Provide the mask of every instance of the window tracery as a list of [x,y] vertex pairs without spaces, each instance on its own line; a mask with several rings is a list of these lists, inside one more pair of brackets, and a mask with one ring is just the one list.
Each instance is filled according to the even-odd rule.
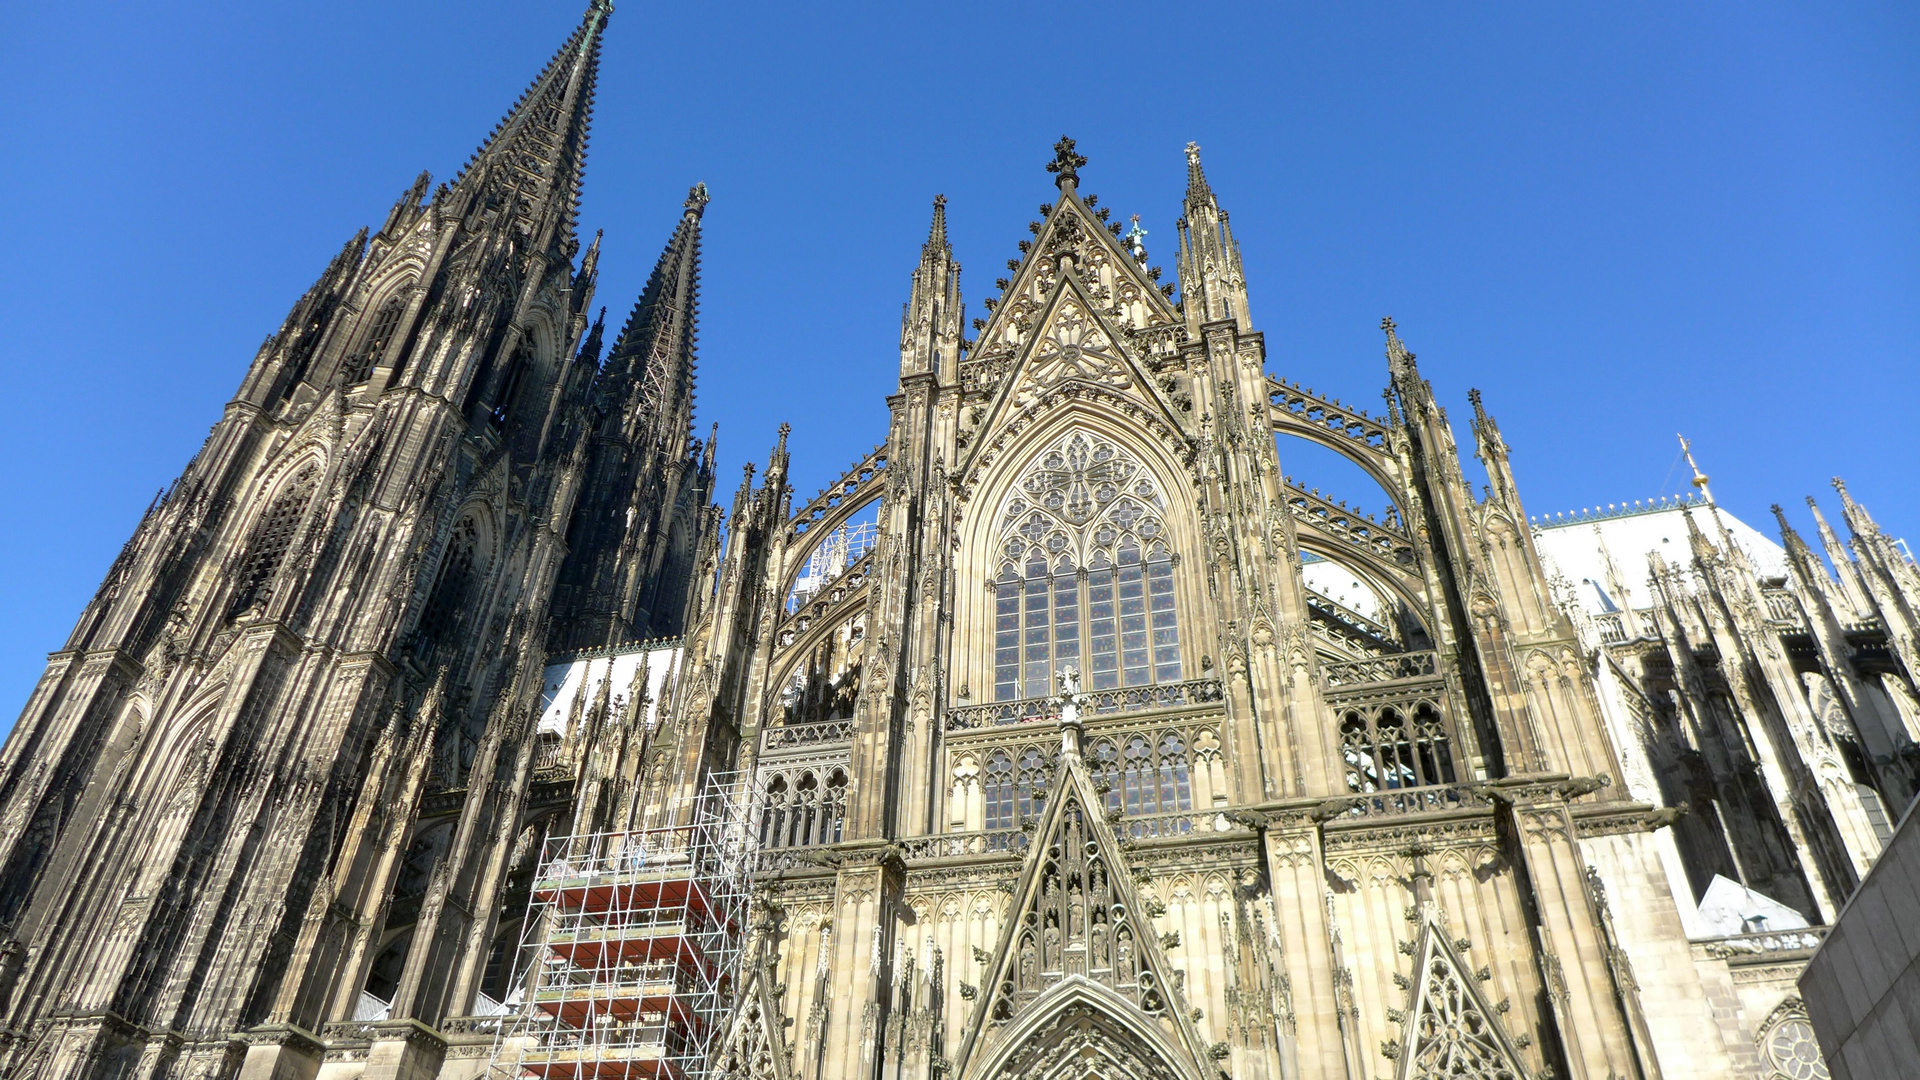
[[1030,746],[1018,751],[994,750],[988,757],[981,775],[981,784],[984,797],[984,826],[989,832],[1017,828],[1024,819],[1041,815],[1055,763],[1037,747]]
[[348,385],[355,385],[367,381],[392,341],[403,313],[404,305],[400,296],[396,295],[387,300],[377,313],[368,332],[361,345],[349,359],[345,371],[344,381]]
[[1350,708],[1342,716],[1340,735],[1348,790],[1357,793],[1454,783],[1456,778],[1451,741],[1438,711],[1429,703],[1420,702],[1409,712],[1391,704],[1368,709]]
[[761,846],[769,848],[814,846],[839,843],[843,836],[848,778],[845,768],[836,766],[828,769],[802,768],[790,779],[785,772],[775,773],[766,781],[763,789],[759,836]]
[[473,517],[465,515],[454,528],[434,587],[419,623],[419,632],[425,639],[440,636],[454,625],[465,613],[477,574],[476,570],[479,544],[479,526]]
[[1091,691],[1180,680],[1181,667],[1172,552],[1166,540],[1166,501],[1149,471],[1124,449],[1096,435],[1075,430],[1038,455],[1017,482],[1000,515],[994,577],[994,669],[995,701],[1051,695],[1055,673],[1068,666],[1084,671]]
[[1156,737],[1147,733],[1134,733],[1115,739],[1102,737],[1093,744],[1091,759],[1093,774],[1107,783],[1106,804],[1109,809],[1122,809],[1130,816],[1177,812],[1193,809],[1192,763],[1185,740],[1179,732],[1167,731]]
[[317,487],[318,465],[310,462],[302,468],[273,501],[254,527],[230,607],[230,616],[264,606],[271,599],[274,579],[293,541],[295,532]]
[[1772,1073],[1769,1080],[1829,1080],[1831,1074],[1820,1051],[1814,1032],[1802,1005],[1791,999],[1785,1007],[1776,1010],[1775,1019],[1766,1028],[1759,1040],[1760,1048]]

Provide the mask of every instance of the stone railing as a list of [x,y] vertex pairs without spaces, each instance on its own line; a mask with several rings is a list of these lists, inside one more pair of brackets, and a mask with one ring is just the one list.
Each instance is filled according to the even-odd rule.
[[907,859],[924,859],[958,857],[998,853],[1020,853],[1029,844],[1029,837],[1020,830],[997,830],[991,831],[965,832],[906,838],[897,841]]
[[1610,644],[1617,644],[1627,641],[1628,637],[1621,613],[1612,612],[1593,615],[1593,622],[1602,642]]
[[1354,661],[1330,662],[1322,665],[1323,676],[1329,686],[1346,686],[1433,677],[1437,674],[1437,655],[1429,650],[1394,654]]
[[1329,800],[1321,805],[1328,821],[1358,818],[1375,818],[1473,808],[1483,808],[1492,804],[1485,798],[1460,785],[1436,785],[1432,786],[1404,788],[1358,794]]
[[476,1035],[497,1036],[504,1034],[510,1036],[523,1033],[527,1025],[527,1018],[522,1015],[509,1013],[497,1015],[450,1017],[438,1026],[441,1033],[448,1036],[472,1036]]
[[1826,927],[1808,927],[1799,929],[1750,933],[1696,941],[1710,956],[1736,962],[1760,960],[1790,960],[1803,958],[1817,949],[1830,930]]
[[[1223,684],[1215,678],[1091,691],[1083,693],[1082,716],[1102,716],[1197,705],[1223,701]],[[959,731],[1054,719],[1060,715],[1061,698],[1053,696],[951,708],[947,713],[945,727],[947,731]]]
[[763,749],[767,751],[814,746],[845,741],[851,739],[854,729],[854,721],[850,718],[811,723],[777,726],[765,729],[763,736]]
[[1144,840],[1228,831],[1233,826],[1219,811],[1186,811],[1139,816],[1123,816],[1114,826],[1115,834],[1124,840]]

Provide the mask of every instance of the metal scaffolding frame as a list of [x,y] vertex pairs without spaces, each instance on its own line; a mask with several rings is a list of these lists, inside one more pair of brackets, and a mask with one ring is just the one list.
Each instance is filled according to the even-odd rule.
[[706,1075],[733,1011],[735,983],[746,926],[754,854],[744,773],[709,774],[680,825],[549,837],[533,884],[519,952],[520,1022],[503,1028],[494,1045],[495,1074],[573,1080],[646,1077],[696,1080]]

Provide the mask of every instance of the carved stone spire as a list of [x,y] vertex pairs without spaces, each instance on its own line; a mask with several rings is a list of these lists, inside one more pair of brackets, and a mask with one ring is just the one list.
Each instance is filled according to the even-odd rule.
[[582,182],[602,33],[613,8],[609,0],[592,0],[579,25],[453,181],[453,195],[470,199],[465,208],[492,215],[496,227],[513,224],[535,241],[557,229],[570,242]]

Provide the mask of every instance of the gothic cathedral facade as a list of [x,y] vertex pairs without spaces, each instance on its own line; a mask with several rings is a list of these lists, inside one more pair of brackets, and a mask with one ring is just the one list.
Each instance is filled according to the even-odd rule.
[[[1613,562],[1600,607],[1579,603],[1552,531],[1524,512],[1498,426],[1473,395],[1472,447],[1490,482],[1473,492],[1449,420],[1392,321],[1385,322],[1386,406],[1371,415],[1269,375],[1230,223],[1190,145],[1172,283],[1090,193],[1071,139],[1056,146],[1048,198],[981,318],[967,321],[941,199],[913,274],[885,440],[811,500],[788,486],[787,428],[723,513],[715,503],[714,440],[692,437],[699,247],[706,188],[694,187],[644,292],[612,340],[592,310],[599,239],[582,249],[574,224],[607,2],[597,1],[465,169],[436,188],[423,173],[374,233],[355,236],[262,347],[200,452],[144,518],[38,684],[0,758],[0,1075],[26,1077],[414,1080],[518,1075],[515,1018],[536,1008],[540,858],[552,838],[680,826],[717,776],[740,795],[753,895],[705,1074],[765,1078],[1623,1078],[1820,1076],[1791,981],[1914,791],[1920,573],[1849,499],[1853,544],[1829,543],[1839,581],[1791,531],[1780,576],[1768,576],[1710,501],[1662,509],[1687,539],[1683,560],[1655,564],[1641,605]],[[1277,435],[1342,454],[1391,500],[1378,520],[1288,480]],[[1773,899],[1786,920],[1702,931],[1702,899],[1722,877]]]

